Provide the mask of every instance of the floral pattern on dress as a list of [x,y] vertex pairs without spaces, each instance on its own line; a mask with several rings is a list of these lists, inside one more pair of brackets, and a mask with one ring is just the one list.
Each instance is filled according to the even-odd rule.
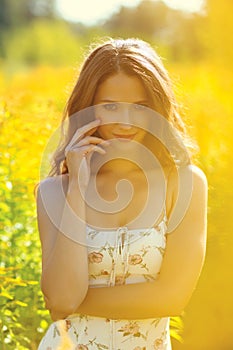
[[[154,280],[158,277],[166,245],[166,226],[164,220],[157,227],[145,230],[96,231],[89,229],[88,234],[89,287],[116,285],[121,285],[131,283],[144,283]],[[136,320],[116,320],[79,314],[75,314],[68,317],[64,320],[60,320],[52,323],[40,344],[38,350],[147,350],[151,349],[158,350],[171,350],[169,327],[169,318],[159,318]],[[122,240],[122,231],[125,235],[124,243]]]
[[140,254],[135,254],[133,255],[129,255],[128,263],[131,265],[136,265],[141,263],[142,262],[142,258]]
[[89,253],[88,256],[89,263],[101,263],[103,258],[103,254],[99,252],[91,252],[93,253]]
[[[126,228],[120,228],[114,231],[97,231],[89,228],[88,237],[89,282],[89,286],[112,286],[121,284],[145,282],[151,281],[156,279],[159,273],[166,245],[166,236],[165,238],[166,226],[163,221],[155,228],[135,230],[130,230]],[[124,235],[124,243],[122,238]]]
[[[169,319],[165,318],[138,320],[112,320],[105,318],[101,318],[84,315],[76,314],[65,320],[55,322],[51,325],[38,350],[143,350],[147,349],[162,350],[171,350],[170,344],[170,340],[168,332],[168,325]],[[114,329],[114,345],[111,341],[110,335]],[[55,337],[52,336],[53,328],[59,328],[60,332],[54,332]],[[75,331],[79,328],[79,334]]]
[[135,321],[128,321],[126,324],[119,329],[118,328],[118,332],[123,332],[123,337],[127,338],[124,340],[130,339],[133,337],[139,338],[140,337],[141,337],[146,340],[146,336],[145,335],[141,333],[139,323]]

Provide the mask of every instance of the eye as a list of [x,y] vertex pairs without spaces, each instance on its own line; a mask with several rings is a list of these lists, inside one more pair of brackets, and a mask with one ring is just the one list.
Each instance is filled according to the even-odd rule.
[[109,111],[113,111],[117,110],[117,106],[118,107],[116,103],[107,103],[103,105],[104,109],[105,109]]
[[146,110],[144,109],[148,108],[148,106],[141,104],[134,104],[134,108],[137,110]]

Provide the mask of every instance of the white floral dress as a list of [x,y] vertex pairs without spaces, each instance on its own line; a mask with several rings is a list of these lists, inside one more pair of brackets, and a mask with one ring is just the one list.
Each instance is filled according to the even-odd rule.
[[[166,244],[166,214],[160,224],[153,228],[132,230],[125,227],[110,231],[96,231],[87,225],[88,254],[89,262],[89,287],[113,286],[121,284],[140,283],[155,280],[158,275],[160,270]],[[74,314],[63,320],[57,321],[51,324],[46,334],[40,343],[38,350],[144,350],[171,350],[170,336],[169,331],[169,317],[160,318],[127,320],[123,319],[110,319],[88,315]]]

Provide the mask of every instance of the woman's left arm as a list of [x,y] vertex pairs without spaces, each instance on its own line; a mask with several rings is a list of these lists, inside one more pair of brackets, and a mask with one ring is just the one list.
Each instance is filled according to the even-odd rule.
[[[206,246],[207,218],[207,181],[203,172],[195,166],[187,167],[187,171],[192,175],[192,190],[190,202],[187,210],[183,218],[179,224],[172,232],[167,235],[166,249],[159,277],[154,282],[123,285],[121,286],[98,288],[89,288],[86,298],[77,311],[81,313],[112,318],[122,318],[131,319],[161,317],[179,315],[187,304],[197,283],[204,261]],[[186,183],[180,190],[184,190]],[[183,178],[191,178],[187,176]]]

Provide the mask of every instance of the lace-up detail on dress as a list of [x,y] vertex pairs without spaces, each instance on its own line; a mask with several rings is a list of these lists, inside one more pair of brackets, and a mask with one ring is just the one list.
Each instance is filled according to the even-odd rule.
[[112,266],[109,278],[108,284],[109,286],[113,286],[115,285],[116,277],[116,272],[118,260],[118,256],[122,257],[121,258],[120,260],[122,271],[123,276],[126,276],[128,265],[127,260],[128,262],[129,246],[129,233],[127,227],[121,227],[117,229],[116,233],[116,237],[114,249],[113,248]]
[[93,287],[110,286],[124,284],[145,282],[155,280],[159,272],[161,265],[166,244],[166,214],[162,221],[155,227],[147,229],[129,229],[126,227],[120,227],[116,230],[98,231],[87,226],[88,235],[87,240],[89,264],[89,285]]

